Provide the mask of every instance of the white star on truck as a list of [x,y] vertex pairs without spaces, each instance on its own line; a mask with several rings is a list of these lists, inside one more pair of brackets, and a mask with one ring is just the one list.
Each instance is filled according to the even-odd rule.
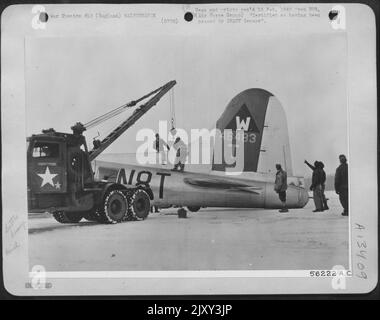
[[54,187],[54,185],[53,178],[57,176],[59,174],[54,174],[50,173],[50,170],[48,166],[47,166],[45,171],[46,172],[42,174],[38,174],[43,180],[41,185],[41,189],[44,185],[49,184]]

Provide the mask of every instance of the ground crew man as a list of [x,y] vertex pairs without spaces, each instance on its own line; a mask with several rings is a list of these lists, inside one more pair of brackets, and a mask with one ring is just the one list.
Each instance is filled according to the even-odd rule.
[[325,190],[326,178],[326,174],[324,170],[324,163],[320,161],[320,167],[322,174],[322,193],[323,209],[325,210],[329,210],[329,208],[327,204],[327,199],[325,195]]
[[[170,148],[168,144],[161,138],[160,137],[158,133],[155,135],[155,139],[153,147],[156,151],[156,164],[157,164],[161,163],[165,165],[166,163],[166,151],[164,150],[165,148],[166,147],[169,152]],[[160,159],[161,157],[161,161],[160,163]]]
[[324,211],[323,198],[323,189],[322,185],[325,183],[326,177],[319,161],[315,161],[315,169],[313,170],[312,181],[310,188],[313,192],[313,197],[316,209],[312,211],[314,212],[322,212]]
[[[176,151],[176,156],[174,166],[175,167],[171,170],[174,171],[178,171],[183,172],[185,167],[185,163],[187,155],[187,148],[186,144],[182,141],[180,137],[177,137],[173,145],[173,146]],[[179,171],[178,169],[179,167]]]
[[322,194],[323,210],[329,210],[329,208],[327,204],[327,199],[324,193],[325,190],[326,174],[324,170],[324,166],[323,162],[317,161],[314,162],[314,166],[310,164],[306,159],[305,161],[304,161],[307,166],[314,171],[318,165],[319,163],[322,174]]
[[344,216],[348,216],[349,214],[348,197],[348,166],[346,157],[343,154],[339,156],[339,160],[341,164],[339,166],[336,170],[335,177],[335,190],[338,195],[339,195],[339,199],[344,210],[342,214]]
[[279,210],[279,212],[288,212],[288,210],[286,206],[286,200],[287,180],[287,175],[286,171],[283,170],[280,164],[276,164],[277,173],[276,174],[274,190],[278,193],[280,201],[282,202],[282,209]]

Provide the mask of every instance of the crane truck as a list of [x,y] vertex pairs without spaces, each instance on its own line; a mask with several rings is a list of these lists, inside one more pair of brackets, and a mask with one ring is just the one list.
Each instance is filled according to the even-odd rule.
[[[42,130],[42,134],[34,134],[27,138],[28,145],[27,156],[28,212],[50,212],[59,223],[77,223],[84,218],[90,221],[96,221],[102,223],[116,223],[128,220],[143,220],[148,216],[153,193],[148,184],[128,186],[119,183],[96,179],[91,164],[98,156],[160,100],[176,83],[175,79],[159,88],[136,100],[130,102],[100,116],[85,124],[78,122],[71,127],[72,133],[56,132],[53,128]],[[138,106],[130,116],[102,140],[94,139],[93,148],[89,151],[83,132],[119,114],[125,110],[135,106],[147,98],[146,102]]]

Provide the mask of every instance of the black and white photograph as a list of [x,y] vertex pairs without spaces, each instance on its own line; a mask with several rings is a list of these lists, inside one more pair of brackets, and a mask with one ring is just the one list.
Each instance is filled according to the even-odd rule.
[[[3,249],[5,284],[9,291],[23,295],[76,294],[114,294],[214,294],[329,293],[370,292],[377,284],[376,63],[374,17],[370,7],[359,5],[309,4],[99,5],[25,5],[8,7],[2,16],[2,69]],[[16,20],[24,27],[14,31]]]

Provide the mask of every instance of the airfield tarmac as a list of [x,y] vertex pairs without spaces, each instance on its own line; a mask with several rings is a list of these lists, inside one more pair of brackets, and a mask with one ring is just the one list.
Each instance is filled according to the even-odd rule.
[[313,213],[314,205],[311,199],[304,209],[292,209],[286,215],[275,210],[216,208],[205,208],[196,213],[188,212],[188,219],[178,219],[175,208],[165,209],[158,213],[150,214],[147,220],[109,225],[105,225],[83,221],[78,224],[60,224],[50,217],[46,218],[29,218],[29,252],[30,268],[35,265],[43,265],[47,271],[87,271],[184,270],[316,270],[329,270],[336,265],[342,265],[348,269],[348,218],[341,216],[341,207],[336,196],[331,192],[329,202],[330,210],[322,213]]

